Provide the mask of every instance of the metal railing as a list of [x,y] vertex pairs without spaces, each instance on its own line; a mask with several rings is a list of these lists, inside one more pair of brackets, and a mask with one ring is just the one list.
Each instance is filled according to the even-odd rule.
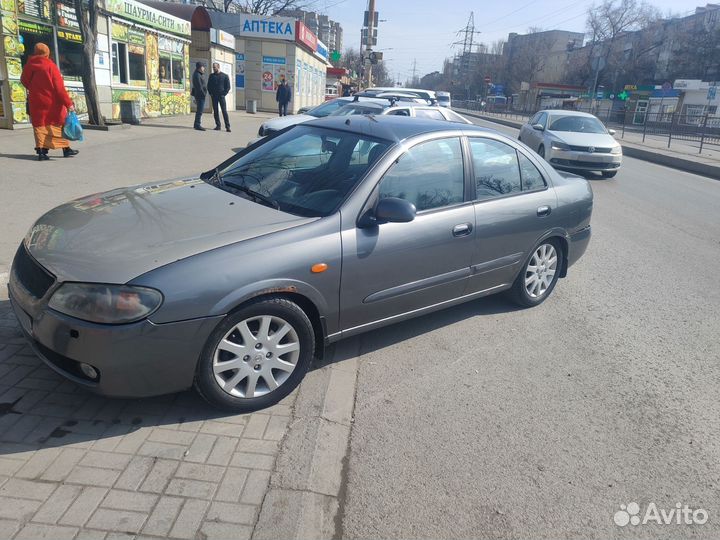
[[[631,111],[600,106],[592,109],[588,107],[572,109],[593,114],[601,120],[607,127],[618,131],[622,139],[631,133],[641,137],[644,143],[649,135],[656,139],[667,138],[667,147],[670,148],[673,141],[684,141],[698,147],[698,154],[707,146],[720,146],[720,115],[671,112],[649,112],[642,110]],[[503,108],[489,106],[481,107],[480,102],[453,100],[453,107],[479,112],[502,118],[524,122],[528,121],[537,111],[530,112],[507,110]]]

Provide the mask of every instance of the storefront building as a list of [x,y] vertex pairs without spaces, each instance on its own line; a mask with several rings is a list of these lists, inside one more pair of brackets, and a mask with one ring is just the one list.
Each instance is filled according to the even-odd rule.
[[[206,66],[205,77],[206,82],[212,70],[212,63],[219,63],[221,71],[227,74],[231,82],[235,80],[235,39],[233,35],[213,27],[212,21],[208,11],[205,7],[196,5],[165,2],[153,0],[143,0],[144,4],[185,21],[190,24],[191,32],[191,40],[189,54],[189,72],[191,77],[197,62],[201,62]],[[226,98],[228,109],[235,109],[235,93],[231,91]],[[204,112],[210,112],[212,108],[211,99],[206,99]],[[191,110],[195,111],[195,102],[191,99]]]
[[[132,0],[107,0],[98,19],[97,51],[94,62],[96,81],[101,112],[106,118],[120,118],[120,101],[134,101],[139,103],[143,117],[189,113],[189,93],[188,76],[190,25],[186,22]],[[52,59],[57,63],[76,108],[81,115],[87,111],[80,75],[82,59],[82,39],[72,2],[57,0],[0,0],[2,37],[0,49],[0,127],[9,128],[29,126],[29,120],[26,110],[26,92],[19,79],[23,68],[36,43],[42,42],[50,46]]]
[[277,88],[282,80],[286,80],[293,90],[292,100],[288,108],[293,114],[301,107],[318,105],[324,101],[327,62],[327,51],[318,53],[318,39],[302,22],[282,17],[268,17],[246,14],[230,14],[211,12],[213,26],[235,35],[235,80],[236,108],[245,109],[248,100],[255,100],[258,110],[277,112],[275,96]]

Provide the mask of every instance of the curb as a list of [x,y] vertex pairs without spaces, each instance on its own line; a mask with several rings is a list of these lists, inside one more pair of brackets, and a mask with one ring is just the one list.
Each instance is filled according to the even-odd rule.
[[[720,166],[711,165],[687,159],[681,158],[643,149],[620,140],[619,141],[623,149],[623,155],[683,171],[715,179],[720,181]],[[520,128],[523,123],[463,111],[463,114],[509,127]]]
[[358,367],[359,339],[349,339],[328,348],[325,361],[307,374],[300,386],[295,403],[293,417],[286,432],[252,536],[252,540],[296,540],[312,538],[340,538],[346,486],[350,440],[355,402]]

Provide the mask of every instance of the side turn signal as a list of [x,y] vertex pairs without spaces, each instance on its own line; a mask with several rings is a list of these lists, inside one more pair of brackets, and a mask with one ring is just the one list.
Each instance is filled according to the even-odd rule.
[[317,263],[311,267],[311,272],[314,273],[321,273],[327,270],[329,266],[325,263]]

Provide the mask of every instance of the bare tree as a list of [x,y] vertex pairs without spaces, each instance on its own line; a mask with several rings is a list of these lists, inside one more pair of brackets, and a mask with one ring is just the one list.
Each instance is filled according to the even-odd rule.
[[[348,69],[351,73],[358,77],[362,78],[365,72],[365,66],[362,53],[354,48],[346,48],[343,52],[339,61],[334,63],[335,67],[340,67]],[[395,86],[394,80],[390,75],[384,62],[381,61],[373,65],[373,73],[372,71],[374,85],[379,86]]]
[[102,126],[106,124],[101,114],[95,76],[94,61],[95,57],[98,29],[98,0],[85,0],[86,7],[83,6],[83,0],[74,0],[74,6],[83,43],[81,69],[81,78],[88,110],[88,115],[90,124]]
[[[643,64],[647,68],[648,57],[653,51],[657,52],[662,44],[662,39],[655,39],[656,35],[662,28],[659,22],[661,18],[659,11],[643,1],[633,0],[603,0],[602,4],[592,6],[588,11],[587,28],[589,36],[589,48],[588,59],[590,77],[616,88],[623,73],[629,74]],[[597,89],[591,88],[592,93]]]
[[[297,0],[223,0],[224,12],[234,11],[271,16],[276,15],[285,10],[296,9],[302,8],[304,4],[299,3]],[[234,5],[235,9],[231,10]]]

